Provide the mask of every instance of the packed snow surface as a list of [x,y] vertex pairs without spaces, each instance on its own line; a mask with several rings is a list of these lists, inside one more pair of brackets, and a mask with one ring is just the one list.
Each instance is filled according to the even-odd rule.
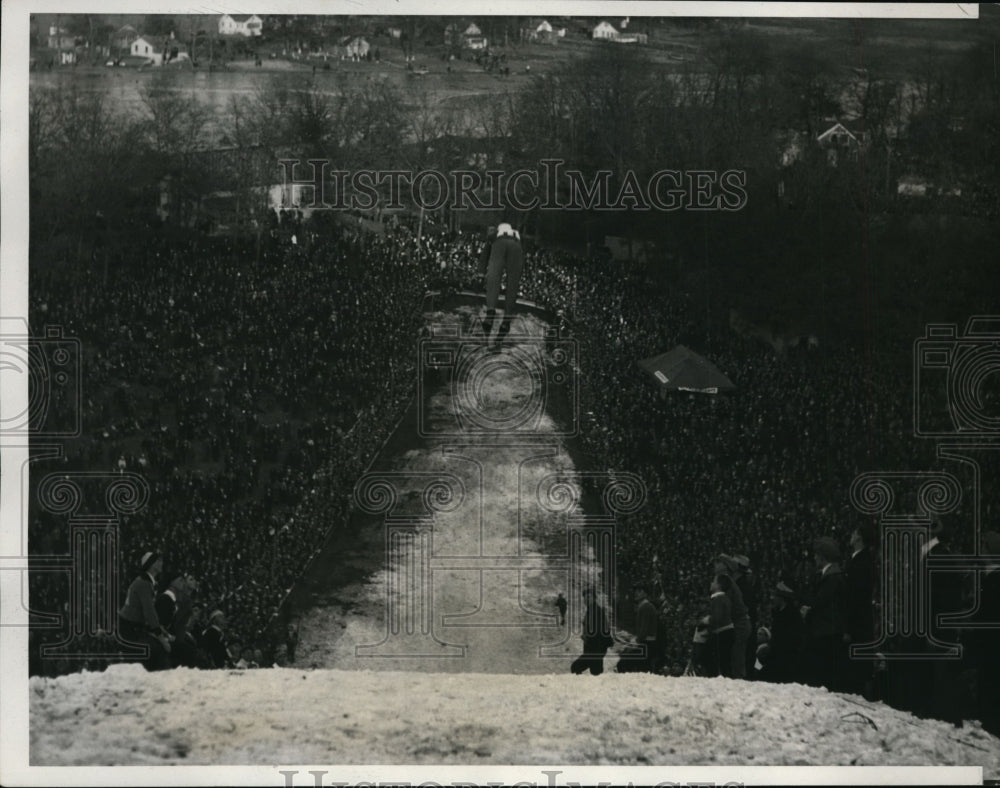
[[139,665],[114,665],[105,672],[30,679],[30,761],[33,766],[322,763],[359,764],[915,765],[983,766],[986,778],[1000,776],[1000,742],[972,722],[960,729],[857,698],[802,686],[634,674],[572,675],[440,674],[420,672],[271,669],[218,671],[178,670],[149,674]]

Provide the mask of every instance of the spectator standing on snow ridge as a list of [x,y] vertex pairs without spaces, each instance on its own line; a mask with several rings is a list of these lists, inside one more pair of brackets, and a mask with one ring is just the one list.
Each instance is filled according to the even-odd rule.
[[647,586],[641,583],[633,585],[633,596],[636,603],[636,621],[635,644],[624,651],[618,665],[618,672],[655,672],[657,667],[658,644],[657,640],[658,616],[656,608],[649,599]]
[[772,610],[768,659],[760,676],[763,680],[779,683],[793,682],[799,680],[800,668],[803,624],[801,615],[795,604],[795,591],[783,582],[779,582],[771,592],[771,606]]
[[734,558],[722,553],[714,561],[717,581],[729,600],[731,607],[731,615],[733,626],[731,665],[725,675],[735,678],[746,678],[746,656],[747,644],[751,634],[750,620],[746,604],[741,591],[734,579],[738,568]]
[[814,686],[823,686],[833,691],[840,691],[843,687],[846,659],[847,622],[844,595],[844,577],[837,563],[840,558],[839,547],[831,537],[821,536],[814,541],[813,547],[814,561],[819,573],[811,604],[802,607],[807,641],[805,658],[808,683]]
[[710,634],[708,667],[710,676],[732,677],[733,659],[734,624],[732,618],[732,604],[720,581],[724,577],[730,579],[727,575],[717,575],[713,580],[710,587],[710,599],[709,630]]
[[119,611],[119,631],[125,640],[145,645],[149,648],[149,655],[142,661],[148,670],[161,670],[169,667],[169,639],[162,626],[156,611],[155,600],[156,577],[162,569],[162,559],[157,552],[149,551],[142,556],[140,572],[129,586],[124,604]]
[[230,666],[232,659],[228,647],[227,640],[223,629],[226,623],[224,613],[220,610],[214,610],[210,616],[208,625],[202,634],[200,644],[206,653],[213,668],[224,668]]
[[[875,610],[874,601],[876,577],[876,557],[873,549],[874,529],[866,525],[860,525],[851,533],[850,544],[853,552],[845,567],[845,599],[848,633],[848,645],[870,643],[875,640]],[[873,661],[866,659],[852,659],[848,650],[847,658],[848,672],[844,688],[857,694],[865,694],[872,680],[874,667]]]
[[585,604],[585,609],[583,623],[583,654],[572,663],[571,670],[573,674],[580,674],[587,670],[593,675],[600,675],[603,671],[603,664],[607,651],[614,642],[610,632],[610,627],[603,607],[599,604],[595,590],[591,588],[586,588],[583,593]]
[[194,595],[197,589],[197,582],[190,575],[180,575],[170,582],[170,586],[156,597],[156,610],[162,625],[172,635],[171,652],[171,666],[201,667],[203,663],[196,640],[191,630],[195,611],[194,602]]
[[555,602],[560,618],[559,625],[564,627],[567,608],[567,601],[563,593],[560,592]]

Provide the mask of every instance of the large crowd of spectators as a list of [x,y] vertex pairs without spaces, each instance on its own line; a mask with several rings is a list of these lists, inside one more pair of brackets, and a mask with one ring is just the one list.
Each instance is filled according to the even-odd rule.
[[[213,238],[156,242],[121,255],[101,270],[32,267],[32,321],[61,325],[84,346],[84,436],[67,444],[65,468],[139,471],[151,485],[150,505],[121,529],[122,555],[132,559],[155,546],[166,558],[165,578],[183,572],[198,576],[204,609],[225,608],[231,637],[260,650],[264,663],[289,650],[286,628],[267,636],[283,600],[330,529],[347,521],[351,488],[390,431],[415,388],[415,346],[426,289],[481,289],[477,266],[483,238],[423,222],[421,238],[405,220],[369,233],[322,213],[307,222],[291,213],[269,223],[260,241]],[[745,558],[760,589],[788,588],[795,609],[805,606],[816,583],[815,539],[823,536],[844,550],[862,518],[852,510],[847,490],[860,471],[939,468],[932,446],[912,440],[912,382],[897,359],[865,358],[857,349],[834,341],[805,344],[779,355],[770,345],[730,330],[705,332],[704,308],[645,268],[540,248],[527,252],[521,294],[557,314],[580,343],[581,443],[592,466],[638,473],[649,491],[646,507],[623,519],[616,546],[619,578],[648,584],[666,625],[659,670],[679,676],[692,659],[692,639],[713,609],[708,585],[721,573],[709,571],[720,552]],[[735,393],[716,396],[680,393],[664,398],[636,362],[681,343],[705,354],[736,383]],[[60,552],[60,531],[37,510],[32,518],[32,552]],[[773,609],[761,600],[745,645],[752,671],[760,626],[769,637]],[[40,576],[31,582],[40,609],[58,609],[59,589]],[[970,551],[972,534],[956,528],[952,549]],[[983,522],[994,516],[992,499],[983,502]],[[123,583],[136,568],[122,559]]]

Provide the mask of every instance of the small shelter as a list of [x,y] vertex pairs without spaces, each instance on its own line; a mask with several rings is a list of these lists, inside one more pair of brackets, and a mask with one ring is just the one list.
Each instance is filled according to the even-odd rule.
[[687,391],[713,394],[722,391],[735,389],[734,384],[714,365],[706,359],[681,344],[671,351],[640,361],[640,366],[652,375],[663,394],[672,391]]

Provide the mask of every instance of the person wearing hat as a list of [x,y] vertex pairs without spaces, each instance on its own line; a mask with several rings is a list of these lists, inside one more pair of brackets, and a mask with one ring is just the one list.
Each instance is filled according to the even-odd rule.
[[190,630],[194,607],[194,594],[197,589],[197,582],[189,575],[179,575],[172,580],[167,589],[156,596],[155,606],[157,614],[162,626],[169,632],[173,639],[171,645],[171,662],[174,666],[199,667],[197,644]]
[[496,310],[500,292],[501,279],[506,278],[504,313],[497,338],[501,342],[509,331],[519,289],[519,285],[523,267],[523,254],[519,234],[508,222],[497,225],[495,241],[487,242],[489,256],[484,253],[480,266],[481,272],[486,278],[486,318],[484,329],[487,338],[491,335],[496,319]]
[[119,631],[123,639],[130,642],[147,646],[150,652],[142,663],[150,670],[159,670],[169,667],[169,638],[161,624],[155,605],[156,591],[156,578],[162,569],[162,558],[154,550],[143,554],[140,564],[140,572],[129,586],[123,606],[118,612]]
[[837,691],[843,689],[847,649],[847,622],[844,589],[844,577],[839,567],[840,551],[835,539],[828,536],[820,536],[813,542],[813,556],[819,575],[811,605],[802,606],[807,641],[806,654],[807,683]]
[[[848,643],[860,645],[875,642],[875,612],[876,556],[873,548],[874,530],[868,523],[859,525],[852,532],[850,538],[852,554],[845,567],[845,584],[848,630]],[[867,659],[853,659],[848,652],[848,689],[856,694],[865,694],[873,679],[874,661]]]
[[735,586],[730,576],[725,574],[717,574],[710,584],[709,612],[708,670],[706,675],[712,677],[717,676],[732,677],[734,628],[731,599],[727,590],[731,593]]
[[597,599],[596,591],[588,586],[583,593],[585,608],[583,623],[583,654],[571,663],[571,673],[578,675],[588,670],[596,677],[603,672],[604,658],[613,641],[605,612]]
[[226,623],[224,613],[216,608],[209,616],[208,625],[201,634],[200,645],[207,655],[211,667],[218,668],[228,667],[231,663],[231,658],[226,637],[223,629]]
[[633,598],[636,604],[635,619],[635,644],[622,653],[617,668],[617,672],[657,672],[659,665],[660,645],[657,638],[659,615],[655,606],[649,598],[649,587],[644,583],[635,583],[633,587]]
[[779,683],[796,682],[799,678],[803,622],[798,610],[794,605],[796,592],[784,582],[780,582],[771,590],[771,603],[770,650],[767,662],[761,674],[763,680]]
[[723,589],[730,602],[733,627],[731,647],[731,665],[724,674],[733,678],[744,679],[747,675],[747,656],[748,644],[751,639],[752,628],[748,608],[741,589],[736,580],[739,570],[736,557],[725,554],[721,554],[714,559],[715,578],[726,578],[722,581]]

